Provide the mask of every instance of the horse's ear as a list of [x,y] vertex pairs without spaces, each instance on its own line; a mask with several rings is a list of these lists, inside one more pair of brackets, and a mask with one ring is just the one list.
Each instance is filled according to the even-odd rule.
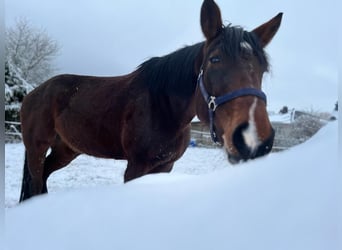
[[209,41],[217,37],[222,30],[223,25],[222,24],[221,13],[219,8],[216,3],[212,0],[204,0],[204,1],[201,8],[201,17],[200,15],[201,25],[202,31],[207,40]]
[[278,15],[273,18],[269,21],[263,24],[252,31],[252,32],[256,34],[260,41],[262,47],[264,48],[272,39],[278,30],[280,26],[282,18],[283,13],[279,13]]

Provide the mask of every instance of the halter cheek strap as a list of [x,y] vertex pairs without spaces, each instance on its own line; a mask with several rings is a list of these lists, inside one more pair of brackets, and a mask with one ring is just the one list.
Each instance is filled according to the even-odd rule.
[[215,130],[214,119],[215,111],[217,107],[223,104],[239,97],[251,95],[251,96],[255,96],[261,99],[266,103],[267,103],[267,98],[264,92],[255,88],[244,88],[236,90],[221,96],[216,97],[214,96],[209,95],[205,88],[203,80],[203,69],[201,69],[201,70],[198,77],[197,84],[199,85],[202,95],[207,103],[208,105],[209,114],[210,130],[212,140],[216,143],[218,143],[218,138]]

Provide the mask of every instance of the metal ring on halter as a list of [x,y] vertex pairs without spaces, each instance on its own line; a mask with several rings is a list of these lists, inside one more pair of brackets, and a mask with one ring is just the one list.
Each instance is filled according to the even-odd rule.
[[215,99],[217,98],[214,96],[210,96],[210,98],[209,96],[210,100],[208,100],[208,108],[212,110],[213,111],[215,111],[218,106],[216,103]]

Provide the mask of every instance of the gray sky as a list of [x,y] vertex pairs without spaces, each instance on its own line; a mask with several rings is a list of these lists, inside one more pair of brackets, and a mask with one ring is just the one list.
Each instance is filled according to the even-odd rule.
[[[71,73],[91,75],[119,75],[129,73],[149,57],[164,55],[186,45],[190,45],[203,40],[199,20],[199,14],[202,1],[188,0],[91,0],[5,0],[6,26],[12,26],[18,17],[26,17],[34,26],[44,28],[62,47],[60,54],[56,61],[60,73]],[[338,37],[337,30],[341,29],[338,24],[337,10],[342,10],[340,0],[310,0],[305,1],[293,0],[280,1],[270,0],[217,0],[225,24],[241,25],[249,31],[267,21],[280,12],[284,12],[283,21],[279,31],[266,50],[269,55],[272,71],[264,77],[263,89],[268,95],[269,110],[277,111],[286,104],[291,108],[321,111],[331,111],[338,98]]]

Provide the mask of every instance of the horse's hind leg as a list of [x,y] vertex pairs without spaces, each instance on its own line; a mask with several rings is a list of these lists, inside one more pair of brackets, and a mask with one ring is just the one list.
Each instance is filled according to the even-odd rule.
[[50,154],[46,157],[44,164],[43,184],[43,188],[42,192],[47,194],[47,183],[46,183],[48,178],[53,172],[62,168],[69,164],[72,160],[76,158],[79,154],[73,150],[66,144],[63,142],[59,136],[56,136],[56,138],[54,144],[52,145]]
[[26,151],[25,156],[24,171],[22,188],[20,200],[21,201],[25,200],[31,197],[42,193],[43,183],[44,164],[45,158],[46,153],[50,145],[44,143],[40,143],[37,147],[32,147]]
[[27,161],[27,153],[25,150],[25,156],[24,163],[23,174],[21,190],[19,202],[21,202],[31,197],[31,182],[32,182],[30,173],[29,172]]

